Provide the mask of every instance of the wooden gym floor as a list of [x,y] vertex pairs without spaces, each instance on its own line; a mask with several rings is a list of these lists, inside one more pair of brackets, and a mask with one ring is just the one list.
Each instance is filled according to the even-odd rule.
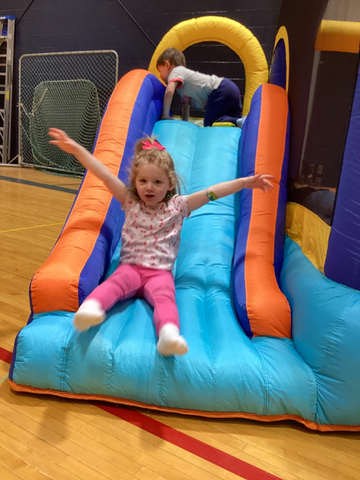
[[217,420],[183,416],[82,401],[65,400],[56,397],[13,393],[6,380],[15,338],[19,330],[26,324],[29,314],[28,288],[32,275],[45,260],[58,236],[74,199],[81,180],[53,175],[31,169],[12,167],[0,167],[0,360],[0,479],[63,480],[137,479],[150,480],[192,480],[243,479],[264,480],[270,479],[307,480],[360,480],[360,434],[342,433],[322,434],[310,431],[293,422],[284,422],[265,424],[243,420]]

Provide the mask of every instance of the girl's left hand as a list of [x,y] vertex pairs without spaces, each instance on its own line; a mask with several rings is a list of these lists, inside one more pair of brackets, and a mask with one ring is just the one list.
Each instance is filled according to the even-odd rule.
[[270,191],[274,188],[273,184],[270,180],[275,180],[274,176],[267,174],[261,174],[261,173],[253,176],[247,177],[248,182],[246,186],[246,188],[253,189],[258,188],[256,189],[261,189],[263,192]]
[[49,128],[48,135],[53,139],[48,143],[55,145],[64,151],[70,154],[75,154],[77,151],[78,144],[73,140],[63,131],[59,129],[55,128]]

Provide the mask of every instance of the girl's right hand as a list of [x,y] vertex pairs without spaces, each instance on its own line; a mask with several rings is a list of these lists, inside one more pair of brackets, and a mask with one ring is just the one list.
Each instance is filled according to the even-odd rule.
[[77,150],[78,144],[73,140],[63,131],[59,129],[53,128],[49,128],[48,135],[54,139],[49,141],[49,143],[55,145],[61,149],[62,150],[70,154],[75,154]]
[[246,181],[246,187],[244,188],[253,189],[259,189],[263,191],[263,192],[270,191],[274,188],[272,181],[275,180],[274,176],[272,175],[259,173],[252,176],[246,177],[244,177]]

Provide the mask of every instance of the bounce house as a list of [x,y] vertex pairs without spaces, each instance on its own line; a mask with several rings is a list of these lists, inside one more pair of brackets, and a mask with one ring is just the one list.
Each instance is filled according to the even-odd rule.
[[[289,78],[289,42],[285,26],[278,30],[269,79],[267,63],[259,42],[242,24],[220,17],[203,17],[178,24],[163,39],[155,51],[148,70],[134,70],[122,78],[114,91],[100,125],[93,153],[126,183],[135,141],[146,134],[154,134],[170,153],[184,182],[184,193],[190,193],[216,183],[261,172],[273,174],[275,187],[271,193],[250,190],[210,203],[195,212],[184,222],[179,253],[174,272],[182,333],[191,348],[185,356],[164,358],[156,352],[156,338],[150,306],[140,298],[115,304],[104,323],[84,333],[77,332],[72,325],[73,315],[88,294],[116,268],[119,260],[121,230],[124,218],[120,205],[95,176],[87,171],[59,238],[45,263],[34,275],[30,287],[31,315],[28,323],[17,335],[9,377],[10,386],[16,391],[56,395],[69,398],[100,400],[166,411],[220,418],[244,418],[263,421],[294,420],[318,431],[360,431],[360,379],[355,367],[360,364],[360,294],[357,286],[324,275],[321,263],[330,228],[313,213],[298,205],[290,205],[286,216],[290,123],[288,100]],[[247,72],[243,114],[247,116],[243,129],[220,125],[204,128],[190,122],[160,121],[164,90],[155,68],[156,58],[168,45],[183,50],[193,44],[210,40],[222,42],[237,52]],[[336,221],[329,238],[339,236]],[[354,119],[354,136],[359,130],[358,120]],[[352,129],[350,124],[348,145],[351,150]],[[357,93],[353,108],[358,108],[360,100]],[[331,270],[329,252],[326,263]]]

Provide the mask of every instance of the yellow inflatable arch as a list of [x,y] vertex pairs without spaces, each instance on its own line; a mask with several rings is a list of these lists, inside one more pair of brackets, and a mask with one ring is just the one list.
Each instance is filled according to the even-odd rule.
[[289,42],[287,30],[285,26],[281,26],[278,31],[275,41],[274,52],[279,41],[283,40],[285,45],[286,65],[286,91],[288,94],[289,85],[289,81],[290,61],[290,57]]
[[149,67],[149,71],[160,78],[156,68],[156,61],[160,54],[167,48],[172,47],[183,51],[193,44],[208,41],[215,41],[226,45],[234,51],[240,57],[245,69],[246,83],[243,110],[243,115],[247,115],[250,107],[251,98],[258,87],[262,84],[268,82],[268,66],[264,52],[260,44],[254,35],[245,27],[241,24],[233,20],[227,18],[214,16],[206,16],[185,21],[178,24],[171,29],[163,38],[156,49],[151,60]]

